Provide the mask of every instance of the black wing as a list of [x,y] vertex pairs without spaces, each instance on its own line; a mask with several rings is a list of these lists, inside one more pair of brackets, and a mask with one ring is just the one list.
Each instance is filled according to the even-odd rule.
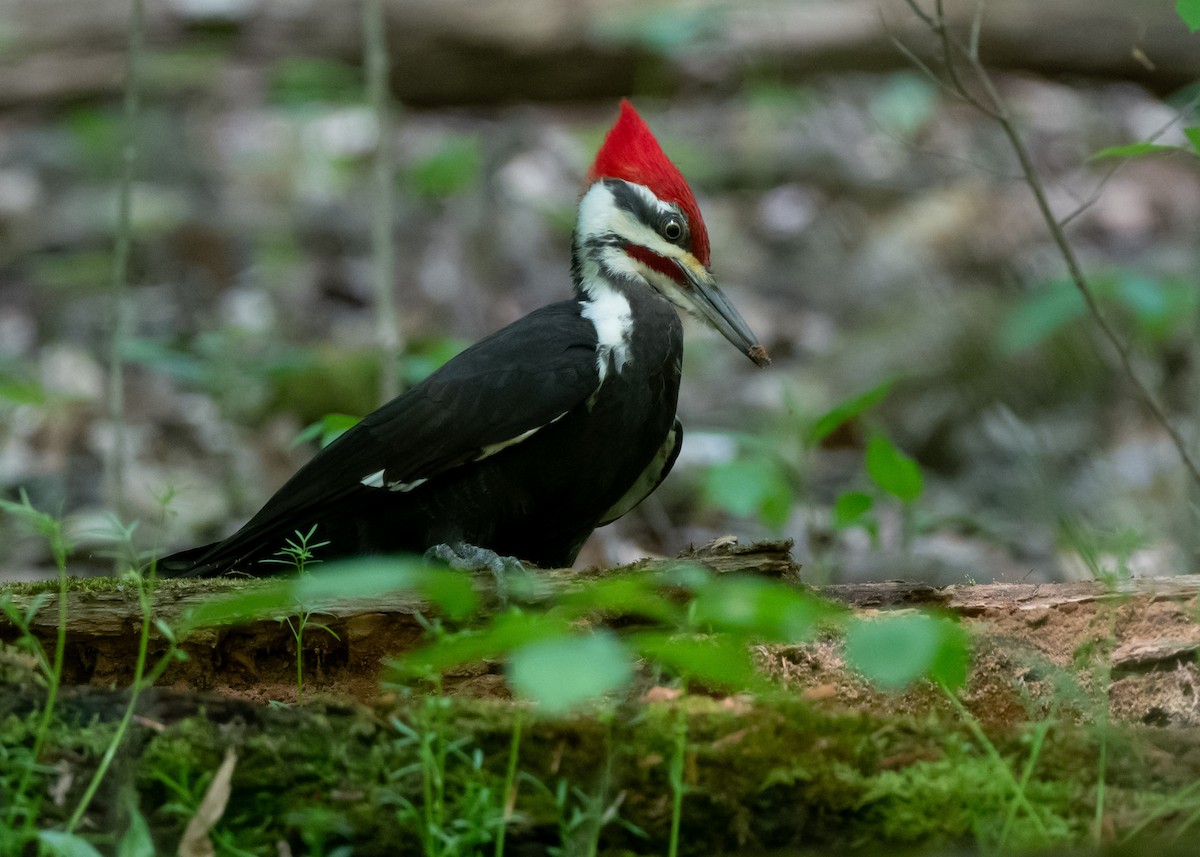
[[472,345],[423,381],[372,413],[325,448],[303,467],[236,533],[197,557],[194,551],[179,555],[195,567],[235,560],[282,533],[289,533],[298,521],[317,520],[337,510],[340,501],[368,485],[403,490],[422,480],[431,480],[448,469],[484,457],[492,448],[518,442],[588,399],[599,386],[594,324],[581,317],[577,301],[564,301],[540,309]]
[[638,505],[663,482],[673,467],[681,451],[683,439],[683,430],[681,422],[676,417],[672,427],[659,450],[638,479],[615,505],[607,511],[600,521],[599,526],[604,526],[620,518]]

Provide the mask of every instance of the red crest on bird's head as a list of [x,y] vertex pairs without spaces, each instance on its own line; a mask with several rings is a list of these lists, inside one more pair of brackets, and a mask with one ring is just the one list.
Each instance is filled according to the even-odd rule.
[[628,100],[622,99],[619,118],[608,133],[588,174],[589,184],[603,178],[616,178],[642,185],[648,188],[661,200],[678,204],[687,217],[692,237],[692,250],[697,259],[707,267],[710,263],[710,248],[706,228],[693,193],[680,171],[666,156],[650,129]]

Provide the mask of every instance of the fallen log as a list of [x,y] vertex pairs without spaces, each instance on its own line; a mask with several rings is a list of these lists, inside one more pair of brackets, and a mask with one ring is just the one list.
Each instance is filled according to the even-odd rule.
[[[1103,686],[1115,716],[1150,723],[1200,725],[1194,699],[1200,698],[1198,598],[1200,575],[1159,579],[1131,579],[1112,585],[1094,582],[933,586],[896,581],[820,587],[815,593],[847,606],[860,618],[898,609],[931,609],[958,616],[973,634],[975,663],[964,697],[982,717],[1014,712],[1032,699],[1051,699],[1064,676],[1091,689]],[[320,605],[315,617],[330,633],[317,628],[304,637],[303,661],[308,691],[370,700],[378,697],[386,662],[426,643],[428,604],[410,593],[394,592],[383,596],[345,598]],[[167,669],[161,683],[177,689],[212,691],[249,700],[287,700],[295,697],[296,639],[281,610],[279,617],[193,631],[180,644],[188,659]],[[113,580],[72,582],[68,597],[66,682],[103,687],[128,685],[136,657],[141,608],[132,586]],[[535,573],[536,588],[514,597],[542,604],[607,575],[634,572],[654,573],[689,562],[722,574],[757,574],[804,587],[786,541],[748,545],[715,543],[672,560],[646,560],[620,569],[548,570]],[[798,645],[761,647],[758,660],[766,670],[808,697],[886,710],[897,698],[877,692],[846,668],[838,637],[831,634]],[[252,579],[162,580],[153,593],[153,616],[173,628],[183,627],[199,604],[264,585]],[[509,695],[498,664],[480,662],[455,669],[445,682],[450,691],[481,696]],[[32,620],[30,631],[49,649],[57,629],[56,594],[21,583],[0,589],[22,610],[37,596],[46,600]],[[485,602],[496,602],[496,581],[483,573],[472,580]],[[0,616],[0,640],[13,643],[19,632],[8,619]],[[916,689],[907,706],[937,705]],[[156,631],[151,642],[152,654],[166,648]]]
[[[564,4],[556,0],[401,2],[386,3],[394,96],[411,106],[488,105],[532,100],[551,101],[609,100],[635,92],[664,96],[741,90],[769,68],[779,83],[799,83],[829,72],[906,70],[912,63],[892,42],[899,39],[919,58],[934,65],[940,50],[932,33],[901,3],[854,0],[796,3],[713,4],[674,0],[649,11],[641,0],[615,0],[601,4]],[[1166,93],[1200,77],[1200,52],[1170,4],[1145,0],[1010,0],[987,6],[981,45],[982,59],[990,65],[1056,77],[1067,75],[1135,80]],[[153,54],[149,73],[160,92],[212,92],[224,79],[187,51],[195,46],[220,52],[235,81],[268,77],[287,59],[319,59],[357,67],[361,60],[360,13],[342,3],[149,3],[146,12],[147,43]],[[0,0],[0,19],[5,22],[5,50],[0,58],[0,107],[46,108],[118,96],[123,82],[129,6],[120,0],[91,0],[86,5],[64,0]],[[976,3],[947,2],[947,18],[956,32],[968,33]],[[672,21],[681,37],[661,39],[665,21]]]

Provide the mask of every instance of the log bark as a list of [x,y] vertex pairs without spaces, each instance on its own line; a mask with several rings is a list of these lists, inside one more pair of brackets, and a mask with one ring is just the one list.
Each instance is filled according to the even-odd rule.
[[[1200,644],[1197,605],[1200,575],[1127,581],[1110,586],[1097,582],[931,586],[899,581],[818,587],[815,593],[848,606],[860,618],[896,609],[931,608],[960,617],[974,637],[975,667],[966,696],[982,715],[1011,715],[1030,698],[1055,694],[1054,676],[1061,673],[1087,685],[1105,684],[1114,714],[1126,719],[1200,726],[1200,674],[1195,663]],[[385,661],[426,644],[428,605],[411,595],[394,594],[380,597],[343,599],[322,606],[314,618],[330,630],[311,629],[303,641],[307,689],[367,700],[378,697]],[[213,691],[249,700],[288,699],[295,695],[296,643],[291,627],[280,617],[234,626],[194,630],[182,644],[189,660],[169,667],[162,682],[180,690]],[[69,592],[67,682],[95,686],[125,685],[131,680],[141,616],[136,594],[125,588],[80,582]],[[625,571],[657,571],[686,562],[700,564],[719,574],[760,574],[803,587],[799,568],[790,557],[788,541],[744,546],[733,543],[708,545],[674,560],[648,560],[620,569],[551,570],[536,572],[536,591],[520,596],[531,602],[548,602],[590,580]],[[758,655],[763,668],[812,698],[827,698],[858,706],[889,708],[891,696],[875,693],[845,665],[839,640],[831,636],[800,645],[762,647]],[[185,626],[190,609],[228,592],[261,584],[228,579],[200,581],[162,581],[153,595],[155,617],[175,629]],[[471,695],[508,696],[500,665],[482,662],[458,667],[445,679],[449,689]],[[32,622],[32,632],[51,648],[57,621],[56,595],[50,594]],[[473,580],[485,602],[496,600],[495,579],[484,573]],[[28,587],[16,586],[9,593],[19,609],[29,604]],[[11,642],[19,635],[9,620],[0,618],[0,640]],[[161,652],[166,644],[155,635],[151,651]]]
[[[927,61],[938,54],[932,36],[898,0],[821,0],[817,2],[720,3],[703,0],[671,0],[648,10],[642,0],[615,0],[603,3],[563,3],[558,0],[390,0],[387,17],[393,62],[392,89],[399,101],[416,106],[489,105],[531,100],[564,101],[610,99],[633,92],[666,96],[737,91],[766,67],[785,84],[832,72],[910,68],[892,40],[899,39]],[[1198,37],[1187,32],[1170,4],[1151,0],[1008,0],[987,5],[982,52],[988,64],[1050,76],[1077,75],[1136,80],[1163,93],[1200,77]],[[354,6],[275,0],[269,3],[214,4],[148,4],[147,43],[161,61],[191,44],[214,46],[225,54],[209,72],[180,75],[149,75],[167,91],[227,92],[242,98],[247,80],[265,78],[287,58],[320,58],[358,66],[361,59],[360,15]],[[6,49],[0,56],[0,108],[46,108],[118,95],[123,78],[128,4],[122,0],[38,0],[0,0]],[[950,20],[965,34],[976,4],[964,1],[947,3]],[[230,73],[239,84],[222,89],[221,80]]]

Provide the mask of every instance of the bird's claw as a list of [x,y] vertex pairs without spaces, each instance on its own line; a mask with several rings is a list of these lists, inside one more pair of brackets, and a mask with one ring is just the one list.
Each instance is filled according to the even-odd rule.
[[502,605],[507,605],[509,594],[509,579],[513,576],[524,575],[527,571],[521,561],[512,556],[502,556],[489,549],[461,542],[451,544],[443,543],[432,546],[423,554],[426,560],[442,562],[457,570],[468,571],[489,571],[495,580],[497,595]]

